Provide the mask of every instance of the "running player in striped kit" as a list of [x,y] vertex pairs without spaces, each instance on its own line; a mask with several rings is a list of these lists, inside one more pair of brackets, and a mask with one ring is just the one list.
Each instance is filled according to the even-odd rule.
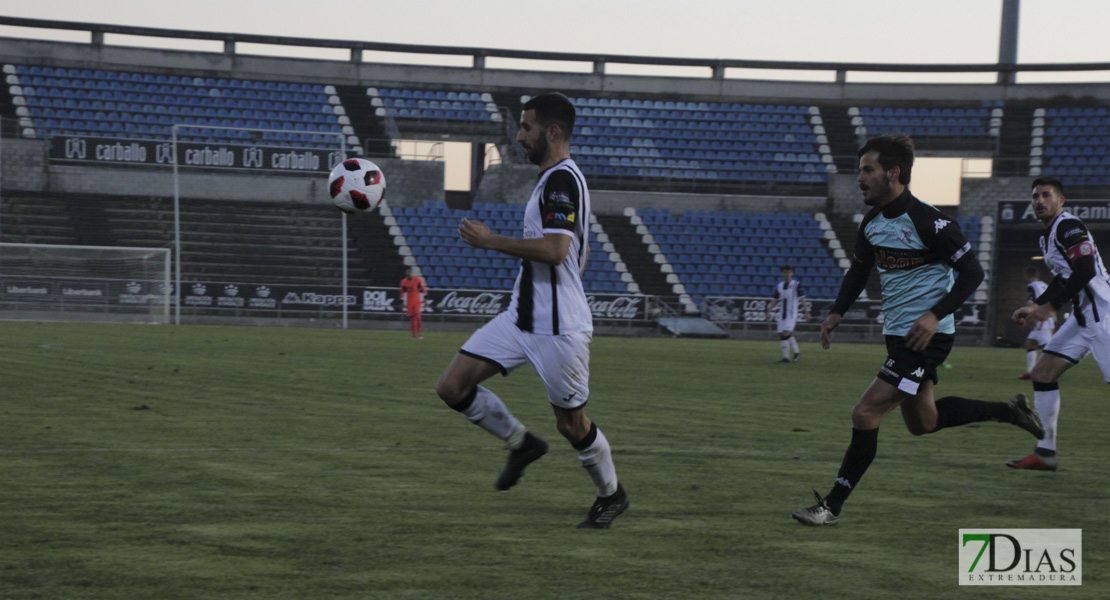
[[[1024,373],[1017,378],[1021,380],[1028,380],[1032,378],[1031,372],[1038,359],[1038,351],[1046,345],[1052,336],[1055,324],[1055,316],[1038,322],[1030,322],[1028,335],[1025,343],[1026,355],[1026,368]],[[1027,284],[1026,288],[1028,295],[1028,303],[1031,304],[1046,291],[1048,286],[1040,279],[1038,268],[1029,265],[1024,271]]]
[[1017,309],[1013,314],[1014,320],[1022,324],[1050,319],[1067,302],[1072,302],[1073,312],[1061,325],[1045,347],[1042,355],[1031,371],[1034,391],[1034,404],[1045,427],[1045,435],[1032,453],[1020,459],[1008,461],[1007,466],[1018,469],[1055,471],[1058,467],[1056,448],[1058,419],[1060,404],[1059,378],[1088,354],[1092,355],[1105,380],[1110,384],[1110,278],[1091,235],[1083,222],[1063,208],[1065,199],[1062,181],[1043,176],[1032,183],[1032,207],[1035,215],[1045,227],[1039,241],[1045,263],[1055,276],[1044,292],[1031,303]]
[[808,321],[810,317],[809,306],[805,301],[800,282],[793,278],[794,270],[792,265],[784,265],[781,270],[783,280],[776,284],[774,297],[768,307],[765,319],[774,314],[777,320],[777,330],[780,336],[780,345],[783,363],[796,362],[800,359],[800,352],[796,338],[793,334],[799,315],[799,308],[803,309],[803,321]]
[[592,315],[580,280],[589,254],[590,197],[583,175],[569,155],[576,109],[562,93],[548,93],[529,99],[523,106],[517,140],[541,173],[525,209],[522,239],[497,235],[480,222],[463,219],[458,229],[462,241],[474,247],[494,250],[520,259],[521,266],[508,309],[477,330],[450,363],[437,384],[437,393],[449,406],[486,431],[504,441],[510,451],[507,463],[495,483],[496,490],[507,490],[518,482],[527,466],[547,453],[548,443],[522,426],[498,396],[480,384],[498,373],[505,375],[525,363],[533,367],[543,382],[556,419],[556,428],[578,452],[578,457],[596,487],[598,496],[578,528],[605,529],[629,506],[628,495],[618,481],[607,438],[586,415],[585,406],[589,396],[589,348],[592,337]]

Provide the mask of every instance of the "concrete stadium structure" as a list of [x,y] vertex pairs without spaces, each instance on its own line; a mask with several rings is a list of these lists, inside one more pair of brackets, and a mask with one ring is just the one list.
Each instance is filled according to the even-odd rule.
[[[1110,83],[1014,84],[1014,74],[1024,72],[1110,70],[1110,65],[891,65],[683,59],[420,46],[195,32],[0,17],[0,25],[88,32],[88,44],[17,38],[0,38],[0,65],[104,70],[251,81],[279,81],[351,89],[404,89],[488,94],[500,119],[475,125],[392,120],[379,114],[346,108],[362,150],[382,141],[385,149],[369,153],[390,174],[390,204],[399,207],[416,207],[428,202],[445,202],[453,208],[468,209],[476,203],[516,203],[527,197],[535,171],[515,154],[512,137],[522,95],[557,89],[573,97],[635,101],[808,106],[807,125],[818,133],[816,145],[827,158],[817,163],[820,180],[797,184],[770,181],[751,185],[645,177],[590,177],[595,210],[599,215],[623,215],[630,209],[823,213],[830,221],[849,224],[862,209],[854,175],[854,149],[867,132],[860,109],[891,107],[937,108],[982,107],[991,115],[987,136],[940,135],[918,139],[921,152],[928,155],[993,158],[992,177],[964,179],[958,215],[994,223],[992,241],[979,255],[991,267],[990,285],[980,291],[988,306],[983,328],[973,328],[980,343],[1017,336],[1005,320],[1010,308],[1024,301],[1020,281],[1040,226],[1028,219],[1002,217],[1023,209],[1031,179],[1047,165],[1046,111],[1077,108],[1096,110],[1110,106]],[[167,168],[123,169],[59,159],[51,153],[49,136],[30,135],[11,84],[0,98],[0,118],[4,118],[2,178],[4,199],[23,194],[129,196],[172,188],[172,174]],[[191,198],[254,201],[274,196],[312,203],[322,195],[321,179],[255,177],[249,186],[242,185],[243,174],[200,171],[181,174]],[[475,165],[483,163],[485,143],[499,146],[502,160],[487,171],[475,168],[471,194],[444,194],[442,163],[402,159],[391,152],[388,142],[396,139],[473,142]],[[984,84],[851,83],[852,72],[994,73],[998,81]],[[249,54],[239,49],[256,44],[291,47],[342,49],[350,54],[347,60],[323,60]],[[734,69],[826,71],[835,75],[830,82],[753,80],[729,76]],[[187,51],[111,44],[112,36],[204,40],[217,46],[211,51]],[[697,69],[705,76],[650,76],[607,73],[614,63]],[[1094,183],[1073,187],[1068,196],[1095,209],[1110,200],[1110,186]],[[365,52],[387,52],[413,57],[414,65],[364,61]],[[427,56],[468,57],[469,67],[414,64]],[[1088,220],[1104,248],[1109,247],[1110,215]],[[496,67],[502,58],[536,61],[537,70]],[[578,72],[549,71],[543,64],[572,65]],[[376,121],[380,140],[365,125]]]

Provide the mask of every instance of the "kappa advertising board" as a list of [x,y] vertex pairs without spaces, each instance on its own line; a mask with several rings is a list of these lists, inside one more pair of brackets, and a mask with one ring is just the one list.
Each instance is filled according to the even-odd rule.
[[[768,323],[767,309],[771,302],[769,298],[747,297],[707,297],[705,303],[705,315],[710,321],[729,323]],[[880,325],[884,322],[880,301],[856,301],[843,317],[841,323],[851,325]],[[965,303],[954,314],[957,326],[980,327],[985,326],[986,303]],[[810,300],[812,321],[820,323],[828,313],[833,303],[831,300]]]
[[[192,167],[260,170],[292,172],[326,173],[346,157],[340,150],[328,150],[214,143],[192,143],[178,142],[179,166]],[[174,164],[174,145],[169,141],[119,139],[61,136],[50,139],[50,159],[55,160],[78,161],[106,164],[169,165]]]
[[349,309],[356,309],[360,296],[356,290],[349,290],[347,295],[342,294],[342,288],[338,286],[333,287],[282,285],[267,285],[236,283],[184,282],[181,297],[182,308],[205,309],[210,308],[261,310],[341,310],[345,302]]

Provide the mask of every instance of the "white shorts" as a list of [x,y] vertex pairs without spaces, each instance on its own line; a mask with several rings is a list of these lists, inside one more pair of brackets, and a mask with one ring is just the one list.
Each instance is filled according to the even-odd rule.
[[1028,334],[1027,339],[1036,342],[1039,347],[1045,347],[1053,336],[1054,320],[1046,320],[1038,323]]
[[511,314],[503,312],[474,332],[462,347],[460,352],[496,365],[506,375],[516,368],[526,363],[531,365],[545,385],[550,403],[563,409],[574,409],[583,406],[587,402],[589,394],[589,347],[592,340],[592,332],[585,332],[562,335],[539,335],[521,331],[513,322]]
[[794,331],[796,324],[796,317],[794,318],[787,318],[778,320],[777,331],[779,332]]
[[1094,323],[1086,327],[1080,327],[1074,316],[1067,318],[1044,348],[1044,352],[1060,356],[1074,364],[1078,364],[1087,354],[1091,354],[1096,362],[1105,380],[1110,383],[1110,319],[1104,319],[1098,323]]

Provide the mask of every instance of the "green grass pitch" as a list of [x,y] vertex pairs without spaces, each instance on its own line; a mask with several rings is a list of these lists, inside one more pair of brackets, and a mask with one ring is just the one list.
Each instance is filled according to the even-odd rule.
[[[720,340],[595,338],[589,413],[611,440],[617,470],[631,497],[631,508],[607,531],[576,530],[595,493],[569,445],[560,439],[537,377],[527,368],[488,384],[527,425],[553,447],[510,492],[496,492],[492,484],[506,457],[500,443],[441,404],[434,383],[467,334],[429,331],[423,341],[411,341],[407,332],[233,327],[6,323],[0,331],[0,599],[451,599],[986,598],[1110,598],[1110,448],[1110,390],[1088,358],[1062,380],[1060,472],[1017,472],[1002,463],[1032,450],[1034,438],[1010,425],[985,423],[914,438],[893,413],[881,429],[878,456],[835,528],[801,528],[789,511],[812,503],[811,488],[827,493],[850,436],[849,411],[885,357],[879,344],[835,344],[828,352],[804,343],[801,363],[780,365],[778,343]],[[959,587],[957,569],[959,528],[1083,528],[1084,584],[1081,588]],[[1015,379],[1025,366],[1022,351],[957,346],[942,373],[938,394],[1002,400],[1032,387]]]

